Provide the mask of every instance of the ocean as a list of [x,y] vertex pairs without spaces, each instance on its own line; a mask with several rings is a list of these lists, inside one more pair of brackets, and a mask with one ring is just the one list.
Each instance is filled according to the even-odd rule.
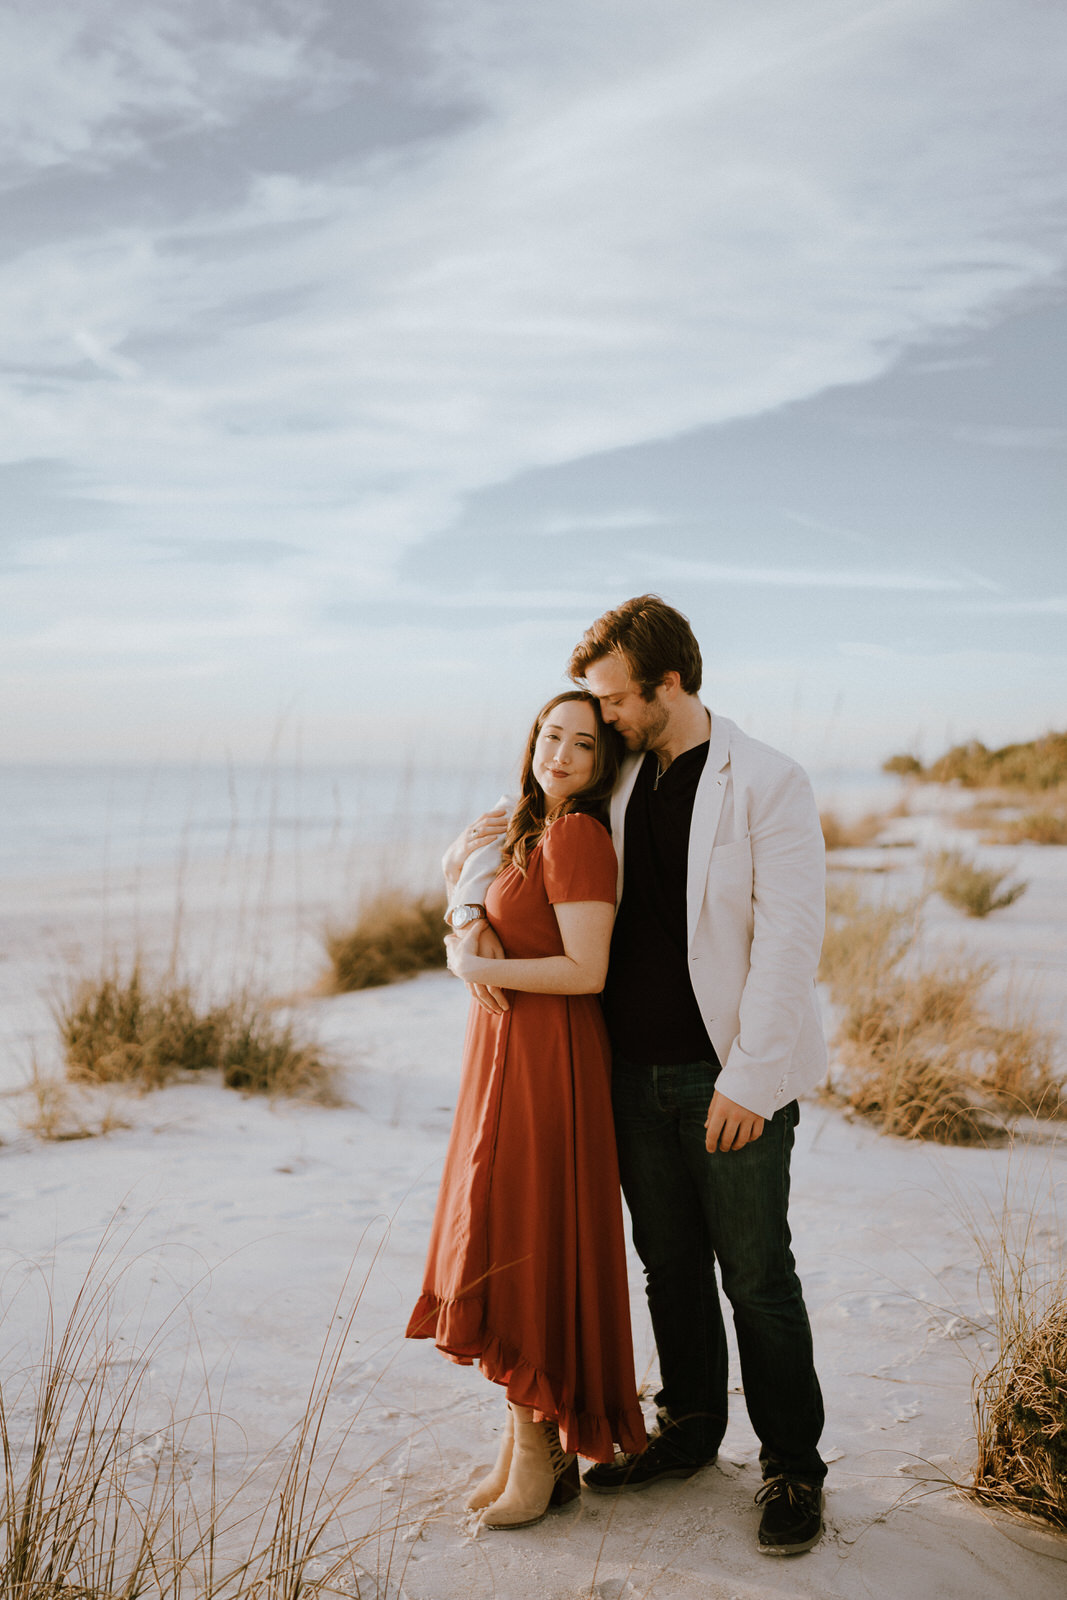
[[446,844],[467,819],[495,800],[508,776],[479,770],[453,771],[405,765],[174,764],[30,764],[0,766],[0,881],[168,865],[182,859],[207,860],[249,856],[269,850],[317,852],[347,848],[352,844],[439,838]]
[[[318,852],[361,844],[438,841],[443,847],[466,821],[491,804],[514,779],[508,766],[447,769],[410,762],[391,765],[321,764],[0,764],[0,881],[105,872],[112,869],[163,866],[183,860],[211,860],[275,850]],[[838,771],[812,774],[819,801],[848,817],[889,807],[900,793],[899,781],[877,773]]]

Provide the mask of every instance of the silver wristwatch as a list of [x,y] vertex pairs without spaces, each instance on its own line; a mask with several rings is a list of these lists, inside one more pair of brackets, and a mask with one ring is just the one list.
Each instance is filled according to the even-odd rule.
[[445,919],[454,931],[458,931],[476,921],[485,919],[486,915],[484,906],[476,904],[463,904],[452,907],[446,914]]

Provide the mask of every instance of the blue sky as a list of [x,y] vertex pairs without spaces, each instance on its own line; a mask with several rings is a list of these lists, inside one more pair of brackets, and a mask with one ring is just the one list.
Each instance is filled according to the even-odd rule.
[[4,1],[0,6],[0,317],[0,706],[6,759],[262,756],[279,732],[307,758],[356,759],[430,749],[480,760],[558,686],[569,648],[588,620],[628,595],[653,589],[689,613],[706,650],[706,701],[813,765],[872,763],[903,746],[934,754],[951,738],[1011,739],[1067,724],[1067,542],[1064,538],[1067,144],[1062,92],[1067,12],[1042,0],[536,0],[171,0]]

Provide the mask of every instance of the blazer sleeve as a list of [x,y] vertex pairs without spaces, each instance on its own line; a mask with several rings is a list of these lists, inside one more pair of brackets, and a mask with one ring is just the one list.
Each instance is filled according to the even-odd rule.
[[[484,905],[489,886],[502,867],[499,840],[493,840],[472,853],[465,862],[455,888],[448,901],[448,909],[458,905]],[[506,808],[509,820],[519,797],[513,794],[504,794],[495,803],[493,809]]]
[[813,1007],[814,983],[821,950],[825,919],[825,850],[818,812],[809,781],[800,768],[790,764],[772,783],[751,798],[749,822],[752,857],[752,934],[749,967],[739,1006],[739,1030],[717,1081],[717,1088],[728,1098],[766,1118],[772,1115],[785,1089],[802,1028]]

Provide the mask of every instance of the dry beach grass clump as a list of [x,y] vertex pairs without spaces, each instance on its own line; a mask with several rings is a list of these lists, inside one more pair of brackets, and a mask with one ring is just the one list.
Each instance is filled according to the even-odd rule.
[[1029,843],[1053,846],[1067,845],[1067,786],[1061,786],[1046,797],[1046,803],[1035,809],[1022,809],[1017,805],[1018,796],[1007,792],[986,796],[953,817],[957,826],[980,831],[983,843],[997,845],[1015,845]]
[[851,848],[862,848],[875,842],[885,826],[886,818],[880,814],[869,813],[853,821],[846,821],[833,809],[820,810],[820,821],[825,847],[828,852]]
[[1053,1306],[1037,1321],[1014,1331],[994,1367],[981,1383],[977,1398],[979,1455],[975,1473],[975,1488],[979,1495],[1006,1508],[1041,1517],[1067,1530],[1067,1301]]
[[331,1104],[335,1099],[333,1066],[315,1045],[298,1038],[292,1023],[279,1021],[269,1004],[248,993],[208,1007],[197,1003],[190,987],[174,977],[150,978],[136,958],[124,974],[115,969],[98,978],[81,980],[55,1007],[67,1076],[74,1084],[129,1084],[146,1090],[158,1088],[189,1072],[218,1071],[225,1086],[248,1093],[297,1096]]
[[[337,1593],[354,1599],[395,1592],[388,1573],[408,1514],[399,1506],[393,1527],[384,1523],[370,1491],[371,1527],[346,1525],[345,1511],[355,1512],[373,1462],[359,1464],[351,1452],[361,1407],[336,1421],[332,1399],[366,1279],[346,1306],[347,1282],[331,1312],[328,1332],[311,1377],[304,1410],[281,1443],[250,1464],[236,1483],[228,1481],[219,1436],[225,1418],[207,1390],[189,1398],[172,1394],[169,1415],[159,1416],[150,1375],[182,1321],[180,1303],[146,1341],[130,1345],[117,1304],[124,1277],[134,1262],[120,1260],[109,1231],[96,1253],[61,1327],[48,1297],[32,1358],[4,1349],[0,1371],[0,1593],[9,1600],[120,1600],[148,1594],[160,1600],[297,1600],[302,1594]],[[370,1575],[360,1563],[369,1549],[379,1572]]]
[[1014,743],[991,750],[980,741],[974,740],[953,747],[927,766],[912,754],[895,755],[883,763],[883,770],[915,781],[957,785],[965,789],[1014,790],[1031,793],[1054,790],[1067,783],[1067,732],[1051,732],[1035,740]]
[[[316,1043],[279,1015],[277,1004],[248,986],[224,1000],[205,1005],[171,967],[161,976],[153,975],[136,955],[123,968],[116,957],[104,973],[77,981],[53,1004],[66,1077],[52,1080],[33,1068],[30,1085],[36,1108],[24,1125],[50,1142],[88,1137],[125,1125],[120,1115],[75,1105],[72,1092],[106,1086],[154,1090],[194,1073],[217,1072],[225,1086],[245,1093],[298,1098],[329,1106],[340,1103],[337,1066]],[[331,967],[317,987],[318,994],[338,994],[391,983],[445,965],[443,899],[390,890],[373,898],[350,930],[330,929],[325,937]]]
[[931,863],[933,886],[946,902],[974,917],[984,917],[997,910],[1006,908],[1020,898],[1028,886],[1026,882],[1005,883],[1011,873],[981,867],[957,850],[942,850],[936,855]]
[[1002,1210],[971,1224],[985,1281],[992,1295],[995,1359],[974,1386],[975,1432],[978,1448],[972,1488],[979,1499],[1013,1513],[1039,1517],[1061,1529],[1067,1529],[1067,1275],[1062,1252],[1062,1229],[1054,1175],[1049,1195],[1040,1202],[1016,1181],[1009,1168],[1005,1173]]
[[924,898],[895,903],[887,897],[871,900],[855,883],[831,883],[828,893],[828,923],[820,973],[841,1016],[835,1038],[837,1069],[829,1094],[892,1134],[953,1144],[986,1142],[1003,1136],[1005,1120],[1023,1115],[1057,1119],[1067,1115],[1067,1100],[1057,1066],[1055,1036],[1021,1011],[1003,1020],[989,1015],[981,999],[992,968],[962,957],[934,971],[920,969],[915,954]]
[[1009,844],[1030,843],[1045,845],[1067,845],[1067,798],[1058,806],[1048,806],[1026,812],[1021,816],[1000,825],[989,835],[989,842]]
[[364,908],[350,929],[329,928],[324,940],[330,965],[320,984],[320,992],[328,994],[347,993],[403,980],[423,971],[442,968],[446,965],[444,913],[447,905],[443,896],[414,897],[399,890],[381,890]]

